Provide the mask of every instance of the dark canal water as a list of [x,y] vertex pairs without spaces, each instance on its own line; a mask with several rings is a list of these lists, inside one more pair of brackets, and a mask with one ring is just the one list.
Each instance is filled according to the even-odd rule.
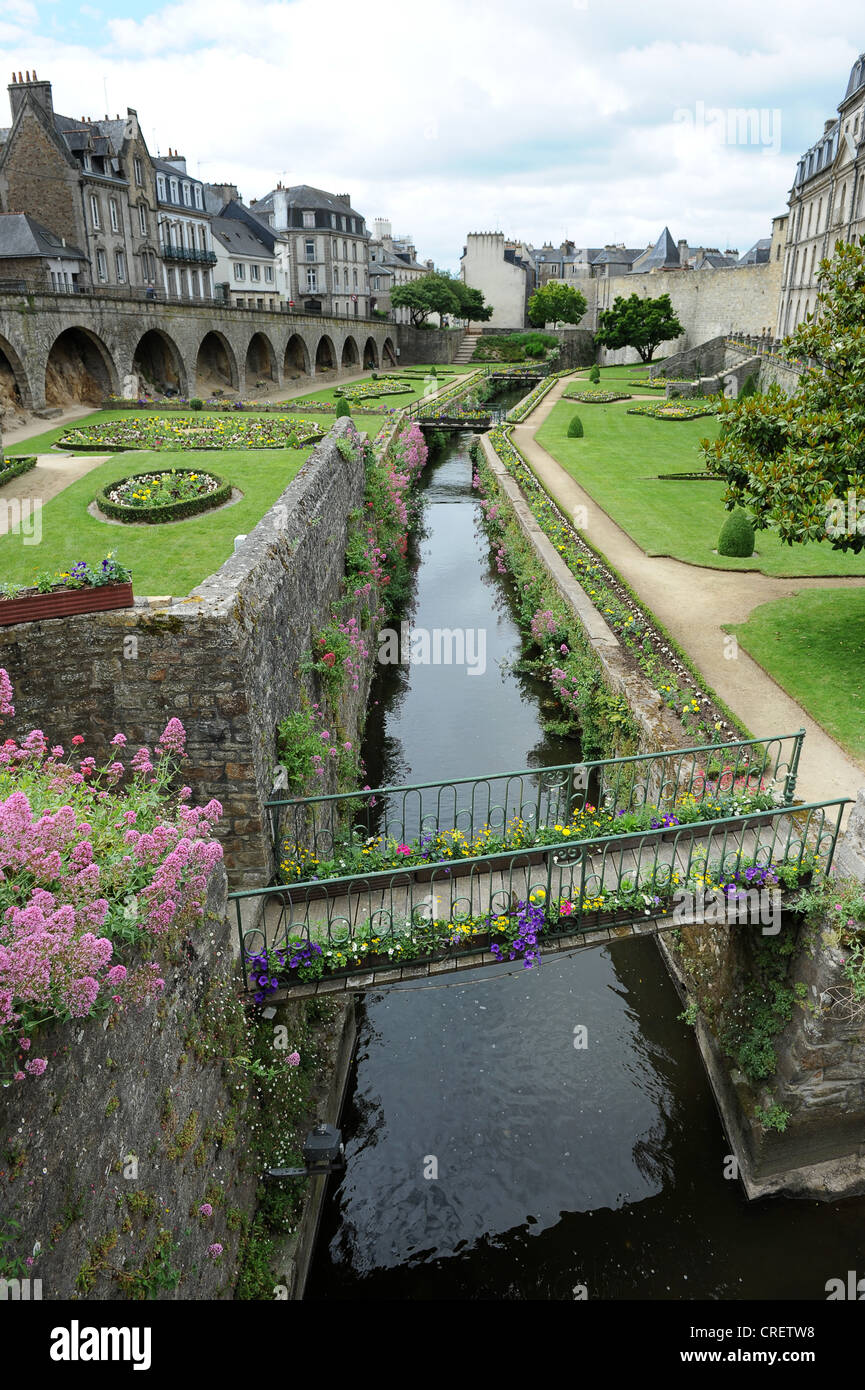
[[[441,1299],[570,1300],[582,1284],[590,1299],[825,1299],[825,1282],[854,1268],[865,1274],[865,1200],[830,1205],[774,1200],[748,1204],[738,1183],[723,1177],[727,1147],[691,1030],[677,1018],[682,1008],[654,944],[644,939],[568,959],[548,958],[532,971],[492,968],[364,996],[357,1061],[342,1120],[348,1165],[341,1183],[332,1178],[306,1299]],[[487,674],[472,678],[456,666],[385,667],[373,692],[365,753],[371,785],[475,775],[497,769],[548,765],[578,757],[576,744],[543,733],[542,687],[511,669],[521,644],[505,585],[479,529],[466,435],[428,468],[413,625],[487,629]],[[574,1029],[587,1028],[587,1047],[576,1049]]]

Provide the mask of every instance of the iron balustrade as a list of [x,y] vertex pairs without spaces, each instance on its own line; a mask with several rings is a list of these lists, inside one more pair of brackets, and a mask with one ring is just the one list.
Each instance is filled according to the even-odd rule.
[[419,836],[458,829],[471,840],[488,828],[501,834],[515,817],[534,829],[562,822],[587,805],[629,813],[651,805],[662,814],[672,812],[679,797],[690,794],[699,802],[715,794],[715,783],[722,779],[720,790],[771,791],[787,806],[793,801],[805,730],[786,735],[694,746],[654,753],[489,774],[484,776],[307,797],[277,798],[265,802],[277,864],[286,853],[300,859],[302,850],[323,859],[380,835],[404,843]]
[[173,243],[163,243],[160,248],[160,253],[164,259],[193,263],[216,265],[217,257],[213,251],[186,247]]
[[[284,952],[289,961],[301,946],[321,948],[326,975],[355,975],[359,969],[473,954],[517,920],[528,901],[540,908],[542,940],[582,936],[605,927],[621,928],[669,918],[683,895],[714,891],[738,874],[743,895],[750,891],[745,866],[785,867],[786,876],[820,881],[830,870],[844,812],[850,798],[782,807],[770,811],[573,843],[563,842],[530,850],[506,851],[406,868],[232,893],[246,988],[256,988],[250,976],[264,970],[269,978],[277,977],[281,968],[273,953]],[[768,886],[759,867],[753,881],[757,889]],[[286,965],[281,983],[290,983]]]

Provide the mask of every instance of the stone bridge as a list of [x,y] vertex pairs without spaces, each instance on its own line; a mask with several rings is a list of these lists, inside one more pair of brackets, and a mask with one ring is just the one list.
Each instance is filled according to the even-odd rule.
[[108,395],[138,394],[136,378],[160,389],[169,387],[183,397],[208,396],[216,389],[243,396],[264,381],[269,390],[300,385],[308,378],[397,365],[397,326],[378,320],[335,318],[204,303],[156,302],[133,296],[0,293],[0,399],[13,409],[38,410],[75,401],[98,404]]

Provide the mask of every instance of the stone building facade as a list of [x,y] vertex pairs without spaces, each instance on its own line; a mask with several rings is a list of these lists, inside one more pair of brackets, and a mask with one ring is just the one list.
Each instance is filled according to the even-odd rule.
[[157,283],[160,274],[156,219],[156,185],[153,167],[134,109],[128,108],[126,118],[98,120],[65,117],[54,111],[51,84],[28,72],[25,78],[18,74],[8,88],[13,125],[0,133],[0,210],[33,215],[56,235],[84,251],[88,261],[87,279],[94,285],[143,287]]
[[303,312],[329,314],[339,317],[369,317],[369,236],[364,217],[353,208],[349,194],[333,194],[305,185],[286,187],[279,184],[271,192],[250,202],[250,211],[275,233],[283,234],[288,249],[290,282],[294,287],[295,306]]
[[784,258],[784,274],[776,328],[779,338],[788,335],[816,308],[819,266],[822,258],[831,258],[837,241],[852,241],[865,234],[865,54],[861,54],[853,65],[843,99],[838,106],[838,115],[826,121],[822,135],[800,158],[789,198],[788,233]]
[[210,299],[214,296],[214,267],[217,259],[213,244],[210,218],[205,208],[204,183],[188,173],[185,158],[170,149],[167,159],[156,158],[152,160],[155,175],[163,288],[169,297]]
[[410,311],[406,306],[393,308],[391,304],[391,292],[396,286],[417,280],[433,271],[433,261],[419,262],[416,249],[410,236],[393,237],[390,220],[376,217],[374,224],[374,234],[369,243],[370,309],[386,314],[393,321],[407,326],[411,320]]

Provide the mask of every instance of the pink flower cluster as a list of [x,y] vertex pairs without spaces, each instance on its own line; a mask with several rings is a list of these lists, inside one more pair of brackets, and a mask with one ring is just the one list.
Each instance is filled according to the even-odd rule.
[[[157,744],[155,766],[148,749],[139,749],[127,767],[116,759],[99,769],[91,756],[74,765],[59,745],[50,748],[42,730],[32,730],[20,744],[10,738],[0,749],[0,1047],[23,1053],[30,1051],[30,1027],[50,1019],[86,1018],[97,1010],[131,1002],[142,1004],[156,997],[166,984],[154,962],[129,970],[112,958],[119,927],[125,940],[131,920],[143,934],[157,935],[203,911],[208,875],[223,853],[210,834],[223,809],[216,800],[202,807],[188,806],[189,788],[181,789],[172,811],[168,786],[177,757],[183,755],[186,736],[180,720],[171,719]],[[41,1075],[48,1061],[34,1056],[13,1071],[15,1079]],[[0,709],[12,713],[11,688],[7,673],[0,667]],[[126,736],[117,734],[111,744],[120,753],[127,744]],[[77,734],[71,741],[76,749],[85,741]]]

